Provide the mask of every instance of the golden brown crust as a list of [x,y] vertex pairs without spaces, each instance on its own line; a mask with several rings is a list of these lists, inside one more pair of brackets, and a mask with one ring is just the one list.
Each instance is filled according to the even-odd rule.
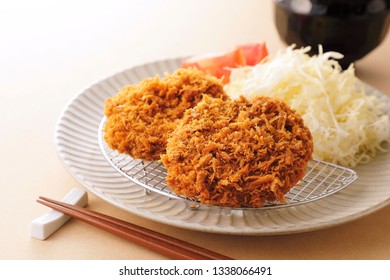
[[183,116],[184,111],[196,105],[201,99],[203,95],[208,95],[219,98],[226,99],[227,97],[223,90],[222,84],[219,80],[193,68],[180,69],[174,73],[161,79],[158,77],[145,79],[138,84],[125,87],[116,95],[106,100],[104,109],[107,120],[105,127],[105,140],[111,148],[117,150],[121,153],[126,153],[133,157],[149,161],[158,160],[161,154],[165,152],[166,142],[167,138],[176,126],[177,120]]
[[205,97],[197,106],[187,111],[172,135],[167,144],[166,154],[161,158],[168,172],[167,183],[175,193],[198,199],[202,203],[225,206],[238,207],[261,207],[265,202],[284,201],[284,195],[304,176],[307,162],[311,159],[313,148],[312,138],[310,132],[304,125],[302,118],[283,101],[267,97],[259,97],[250,102],[243,98],[233,101]]

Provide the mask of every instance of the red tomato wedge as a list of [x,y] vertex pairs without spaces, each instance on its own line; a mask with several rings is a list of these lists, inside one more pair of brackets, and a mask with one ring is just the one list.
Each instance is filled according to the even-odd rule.
[[182,67],[195,67],[202,71],[206,73],[214,76],[218,78],[223,78],[223,82],[226,83],[229,81],[230,72],[230,68],[234,68],[246,65],[246,59],[241,49],[236,49],[232,51],[224,53],[212,53],[201,55],[194,56],[188,59],[183,61]]
[[264,42],[260,44],[250,44],[242,45],[238,46],[231,51],[227,52],[219,53],[212,53],[201,55],[194,56],[183,61],[182,63],[182,67],[195,67],[204,72],[214,76],[218,78],[222,78],[222,82],[225,84],[229,82],[231,68],[235,68],[245,66],[251,66],[255,65],[264,59],[268,55],[268,51]]
[[253,66],[257,64],[263,60],[269,54],[267,49],[265,43],[260,44],[261,43],[256,44],[249,44],[243,45],[236,47],[242,51],[246,59],[246,65]]

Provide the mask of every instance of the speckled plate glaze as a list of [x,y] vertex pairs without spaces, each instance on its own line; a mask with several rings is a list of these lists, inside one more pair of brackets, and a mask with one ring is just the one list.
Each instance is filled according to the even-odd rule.
[[[133,214],[169,225],[192,230],[225,234],[248,235],[272,235],[296,233],[322,229],[352,221],[369,214],[389,204],[390,200],[390,152],[380,154],[368,164],[363,164],[354,169],[359,177],[357,181],[334,195],[306,204],[286,208],[274,209],[238,210],[210,207],[203,207],[197,210],[190,210],[185,202],[173,199],[154,193],[146,193],[145,189],[135,184],[120,174],[110,165],[102,154],[99,146],[98,137],[99,126],[103,116],[103,105],[105,99],[115,94],[125,85],[136,83],[145,78],[157,75],[163,76],[167,72],[171,73],[180,67],[182,59],[177,58],[139,65],[113,75],[94,84],[75,96],[66,107],[59,119],[55,131],[55,142],[60,159],[70,174],[88,190],[104,200]],[[380,97],[388,109],[390,102],[389,98],[373,88],[368,86],[368,92]]]

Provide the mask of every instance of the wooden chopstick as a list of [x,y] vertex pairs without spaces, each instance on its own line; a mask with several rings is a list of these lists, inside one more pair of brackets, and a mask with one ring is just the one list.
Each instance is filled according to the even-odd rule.
[[40,196],[37,202],[77,219],[111,233],[143,246],[174,259],[211,260],[232,260],[232,258],[189,243],[139,226],[104,214],[77,206],[58,201],[48,198]]

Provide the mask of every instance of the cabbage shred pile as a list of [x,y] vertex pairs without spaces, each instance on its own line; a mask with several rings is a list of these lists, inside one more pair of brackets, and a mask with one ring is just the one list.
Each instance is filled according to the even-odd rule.
[[319,54],[312,56],[308,55],[309,48],[294,49],[294,46],[290,46],[264,62],[252,67],[233,68],[229,84],[225,85],[225,90],[231,98],[236,99],[242,95],[249,99],[259,96],[271,96],[283,99],[302,116],[313,137],[314,147],[314,158],[349,167],[353,167],[361,163],[365,163],[371,160],[379,150],[384,150],[384,143],[390,142],[390,128],[389,113],[383,109],[383,101],[376,96],[367,94],[366,85],[355,76],[355,70],[352,63],[349,68],[343,71],[336,59],[342,58],[341,54],[334,52],[324,52],[319,46]]

